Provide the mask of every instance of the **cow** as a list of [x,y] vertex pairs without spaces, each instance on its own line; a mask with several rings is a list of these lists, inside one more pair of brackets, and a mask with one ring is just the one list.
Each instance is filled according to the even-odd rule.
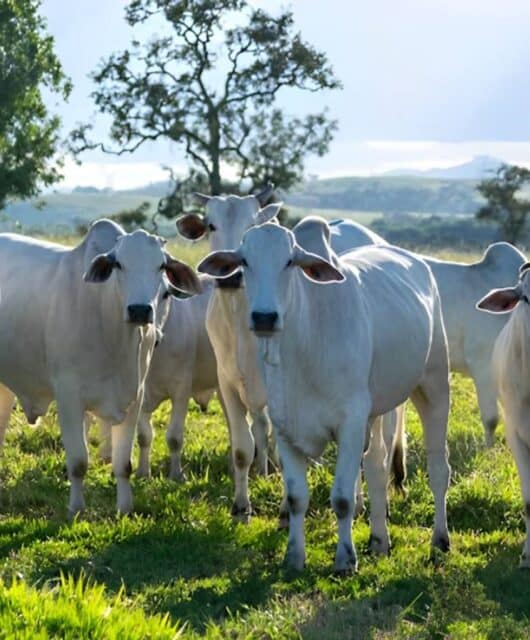
[[[170,400],[172,404],[170,418],[166,431],[166,441],[170,456],[168,476],[171,480],[185,481],[181,460],[184,437],[184,426],[190,398],[194,398],[201,408],[205,410],[212,395],[217,389],[217,370],[215,356],[206,331],[205,320],[207,307],[213,286],[211,278],[209,282],[201,281],[203,293],[186,299],[171,298],[168,316],[153,355],[146,380],[144,398],[138,422],[137,437],[139,455],[136,476],[147,478],[151,476],[150,457],[153,437],[152,414],[163,401]],[[105,462],[111,459],[111,426],[103,422],[100,426],[100,456]]]
[[[255,335],[250,332],[247,323],[246,299],[241,288],[241,273],[235,273],[233,277],[219,280],[217,288],[211,298],[206,321],[208,333],[216,356],[220,389],[224,400],[230,432],[235,486],[235,494],[232,510],[233,515],[244,521],[249,519],[251,507],[248,491],[248,472],[256,451],[257,472],[267,473],[267,444],[270,427],[266,411],[266,393],[258,365]],[[276,219],[282,204],[273,203],[261,208],[273,195],[273,185],[267,185],[257,196],[209,196],[197,193],[194,199],[206,208],[206,216],[193,213],[184,215],[177,220],[177,230],[185,239],[196,240],[208,236],[211,250],[236,249],[248,228]],[[348,221],[338,221],[331,225],[332,243],[336,242],[338,252],[355,241],[359,246],[381,238],[361,225]],[[285,503],[280,510],[280,527],[287,526],[288,513]],[[252,417],[252,428],[249,432],[247,413]],[[312,235],[304,233],[302,224],[301,232],[306,239]]]
[[505,242],[498,242],[489,246],[480,261],[470,264],[439,260],[429,257],[422,256],[431,269],[436,279],[442,303],[443,316],[447,335],[451,370],[471,377],[475,386],[487,446],[494,445],[494,434],[498,421],[497,396],[490,366],[494,342],[506,323],[507,316],[480,313],[475,307],[476,300],[494,288],[508,287],[517,278],[518,270],[526,260],[525,256],[512,245]]
[[530,396],[530,263],[524,263],[521,268],[519,281],[516,286],[496,289],[492,290],[477,303],[477,309],[495,314],[502,314],[507,320],[494,343],[491,364],[492,373],[504,412],[506,439],[515,460],[519,476],[522,492],[526,530],[526,537],[520,560],[520,568],[530,569],[530,416],[528,410],[528,400]]
[[[354,507],[354,487],[367,437],[367,425],[411,397],[423,423],[430,486],[434,494],[435,514],[432,547],[445,551],[449,549],[446,509],[446,496],[450,475],[446,440],[449,405],[449,377],[447,345],[437,284],[426,263],[405,250],[383,246],[363,247],[334,258],[333,263],[298,246],[293,232],[269,222],[248,230],[237,250],[214,251],[199,263],[198,270],[219,278],[229,278],[242,269],[248,309],[246,323],[256,337],[267,395],[267,405],[275,432],[289,511],[289,538],[285,560],[288,565],[300,571],[305,563],[304,520],[309,500],[306,472],[308,459],[319,457],[330,439],[338,443],[336,472],[330,500],[337,518],[339,538],[335,559],[335,571],[342,573],[356,569],[357,559],[351,536]],[[373,487],[378,498],[372,504],[373,517],[371,533],[387,547],[385,480],[379,473],[379,487]],[[375,420],[375,437],[382,440],[381,429]]]
[[117,510],[122,513],[131,512],[133,504],[129,477],[131,473],[131,451],[147,372],[157,337],[167,317],[169,295],[180,290],[192,295],[202,291],[197,275],[191,268],[170,256],[163,248],[164,240],[140,230],[128,234],[110,220],[100,220],[92,225],[83,241],[73,249],[13,234],[0,234],[0,434],[3,439],[14,397],[18,399],[29,422],[34,423],[47,409],[51,401],[55,399],[70,484],[69,512],[72,516],[84,509],[83,480],[87,470],[88,458],[84,420],[88,411],[112,426],[112,465],[117,484]]

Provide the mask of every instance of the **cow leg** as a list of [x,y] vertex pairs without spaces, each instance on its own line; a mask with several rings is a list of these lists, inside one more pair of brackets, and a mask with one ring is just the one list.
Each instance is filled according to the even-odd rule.
[[352,538],[352,530],[353,516],[355,509],[355,485],[361,466],[365,440],[365,434],[368,422],[370,403],[369,396],[357,396],[354,401],[347,420],[340,428],[337,435],[338,450],[334,483],[331,494],[331,504],[337,518],[339,538],[335,558],[335,572],[343,574],[355,570],[357,566],[357,558]]
[[170,467],[168,477],[173,480],[178,481],[185,481],[186,477],[182,470],[181,457],[184,434],[184,427],[188,406],[190,394],[187,392],[179,394],[172,399],[172,409],[170,421],[166,431],[166,440],[170,455]]
[[355,486],[355,501],[354,518],[360,517],[364,512],[364,500],[362,484],[362,480],[363,474],[361,466],[357,475]]
[[232,509],[232,515],[236,516],[245,521],[249,518],[251,511],[251,506],[248,493],[248,483],[249,469],[254,456],[254,440],[246,418],[246,409],[236,391],[220,377],[219,383],[227,414],[229,427],[235,487],[235,494]]
[[98,453],[101,460],[107,464],[111,462],[112,458],[112,425],[109,421],[101,420],[99,422],[99,442]]
[[279,435],[277,442],[282,468],[285,495],[289,516],[289,532],[288,543],[284,563],[289,567],[299,571],[303,569],[305,564],[305,546],[304,521],[309,502],[309,491],[307,481],[307,459],[288,442]]
[[0,384],[0,449],[3,447],[5,439],[5,435],[15,400],[15,395],[6,387]]
[[138,424],[137,439],[139,450],[138,466],[136,472],[136,477],[151,478],[151,473],[150,458],[153,436],[153,428],[151,422],[151,413],[146,411],[142,410],[139,417]]
[[530,569],[530,450],[528,442],[523,440],[519,437],[518,432],[520,430],[524,433],[528,433],[528,419],[524,420],[523,412],[508,412],[505,408],[506,439],[514,457],[517,468],[521,486],[523,502],[526,531],[526,536],[519,564],[520,568]]
[[492,377],[491,367],[489,362],[485,363],[480,362],[476,368],[471,370],[471,374],[475,385],[478,400],[481,419],[485,434],[485,442],[487,447],[494,446],[494,434],[499,420],[497,398],[495,386]]
[[85,509],[85,502],[83,492],[83,483],[88,467],[88,452],[84,422],[84,412],[80,404],[75,399],[75,392],[69,393],[67,389],[65,392],[56,395],[58,416],[63,444],[65,451],[68,477],[70,482],[70,496],[68,510],[72,517]]
[[265,476],[268,474],[268,443],[270,427],[269,429],[269,420],[264,408],[260,411],[252,414],[252,426],[251,428],[255,443],[255,464],[258,475]]
[[126,514],[132,512],[133,508],[133,499],[132,490],[130,484],[130,478],[132,470],[131,456],[135,433],[136,425],[139,413],[139,404],[135,402],[128,410],[125,420],[120,424],[112,426],[112,468],[116,479],[117,487],[117,511],[122,514]]
[[370,536],[369,547],[370,551],[380,554],[388,554],[390,547],[390,540],[386,521],[387,513],[388,462],[388,452],[383,435],[383,423],[384,419],[382,415],[373,422],[369,447],[365,454],[363,463],[370,501]]

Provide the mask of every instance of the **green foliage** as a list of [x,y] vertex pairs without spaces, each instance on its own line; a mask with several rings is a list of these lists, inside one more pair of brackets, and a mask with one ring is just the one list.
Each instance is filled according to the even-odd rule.
[[526,220],[530,210],[530,200],[522,199],[518,196],[520,192],[530,181],[530,170],[513,165],[502,165],[496,172],[494,177],[481,181],[477,188],[481,195],[487,200],[487,204],[481,207],[476,214],[478,219],[496,222],[502,233],[503,239],[513,244],[521,240],[526,228]]
[[[146,45],[134,40],[128,49],[111,56],[93,76],[97,86],[93,94],[97,110],[112,117],[111,138],[115,145],[113,149],[89,141],[90,125],[83,126],[72,133],[72,148],[76,151],[97,147],[116,153],[132,152],[147,141],[166,138],[182,145],[194,169],[207,176],[210,193],[217,194],[222,191],[221,161],[235,167],[240,178],[250,177],[256,187],[270,180],[285,190],[301,177],[304,156],[308,153],[324,155],[336,126],[324,113],[310,115],[304,118],[289,118],[274,107],[278,92],[286,87],[310,91],[338,88],[339,84],[325,55],[303,40],[295,30],[292,12],[286,9],[274,16],[244,0],[134,0],[126,7],[126,18],[131,26],[148,22],[153,15],[163,16],[171,29],[171,34],[153,38]],[[290,149],[283,148],[286,140]]]
[[250,480],[255,515],[248,526],[232,522],[229,511],[233,488],[228,471],[228,438],[219,405],[215,400],[204,415],[192,401],[187,422],[184,461],[189,482],[180,485],[167,480],[167,453],[163,429],[169,418],[169,406],[164,403],[154,415],[153,480],[133,480],[137,514],[124,519],[114,516],[115,483],[109,467],[97,461],[97,433],[92,426],[89,439],[91,462],[86,485],[88,512],[73,523],[66,522],[67,485],[63,450],[53,408],[37,428],[28,427],[20,410],[12,416],[0,472],[0,637],[173,638],[296,638],[318,639],[371,638],[380,640],[445,638],[528,639],[530,582],[516,566],[524,535],[519,484],[511,456],[500,433],[494,448],[486,451],[472,382],[454,375],[449,440],[452,480],[448,496],[448,516],[452,539],[452,551],[436,565],[428,561],[433,509],[426,473],[421,428],[414,410],[408,409],[409,457],[408,496],[391,495],[390,528],[394,548],[387,559],[366,554],[369,531],[365,516],[354,523],[354,537],[360,556],[359,573],[340,579],[331,573],[337,525],[328,503],[336,450],[330,446],[321,463],[310,468],[311,503],[306,523],[308,557],[307,570],[296,576],[281,567],[287,534],[275,528],[282,483],[279,474]]
[[40,0],[0,0],[0,210],[4,207],[8,199],[31,197],[38,194],[41,186],[48,186],[60,179],[59,166],[54,157],[58,150],[58,138],[59,118],[49,114],[42,97],[42,90],[51,91],[66,99],[70,91],[70,83],[63,73],[61,65],[53,50],[53,38],[46,33],[44,21],[38,12]]

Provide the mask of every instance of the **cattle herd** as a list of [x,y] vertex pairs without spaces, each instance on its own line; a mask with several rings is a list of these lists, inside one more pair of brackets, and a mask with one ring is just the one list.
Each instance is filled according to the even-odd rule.
[[111,461],[117,485],[117,510],[123,514],[133,510],[131,454],[136,433],[139,450],[137,475],[150,476],[151,414],[162,401],[170,399],[173,407],[166,432],[171,478],[184,479],[181,457],[188,400],[193,397],[204,406],[216,391],[229,427],[235,493],[231,514],[245,521],[251,513],[248,480],[252,462],[261,474],[267,474],[270,456],[278,455],[284,482],[284,496],[279,508],[280,525],[289,527],[286,563],[301,570],[305,562],[304,520],[308,505],[307,465],[332,441],[337,442],[337,461],[330,501],[339,525],[334,569],[341,574],[356,569],[357,559],[351,533],[354,516],[362,509],[361,468],[365,476],[370,500],[370,549],[378,553],[388,553],[387,491],[391,469],[398,484],[405,476],[404,402],[412,400],[423,426],[429,481],[434,500],[433,548],[450,549],[445,500],[450,478],[447,444],[450,369],[470,376],[475,384],[487,446],[493,445],[498,416],[497,396],[504,407],[507,439],[520,474],[527,534],[519,566],[530,568],[530,266],[521,252],[504,242],[489,246],[481,261],[470,265],[437,260],[397,248],[357,223],[306,217],[290,231],[276,222],[281,203],[266,204],[273,194],[270,186],[256,196],[196,196],[206,214],[187,214],[176,220],[179,234],[194,241],[207,235],[211,251],[194,270],[166,252],[164,239],[141,230],[128,233],[109,220],[94,222],[83,241],[73,249],[12,234],[0,234],[0,445],[16,398],[31,424],[56,402],[70,485],[69,511],[73,515],[84,509],[83,481],[88,467],[87,418],[92,414],[101,422],[100,456]]

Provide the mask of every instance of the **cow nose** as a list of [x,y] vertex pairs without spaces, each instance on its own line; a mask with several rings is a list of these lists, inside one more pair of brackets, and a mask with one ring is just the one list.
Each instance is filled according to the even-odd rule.
[[142,325],[149,324],[153,322],[153,309],[152,305],[136,304],[132,304],[127,307],[129,322],[136,324]]
[[251,314],[252,325],[252,329],[257,332],[262,332],[269,333],[274,331],[275,329],[278,318],[278,312],[267,312],[253,311]]

